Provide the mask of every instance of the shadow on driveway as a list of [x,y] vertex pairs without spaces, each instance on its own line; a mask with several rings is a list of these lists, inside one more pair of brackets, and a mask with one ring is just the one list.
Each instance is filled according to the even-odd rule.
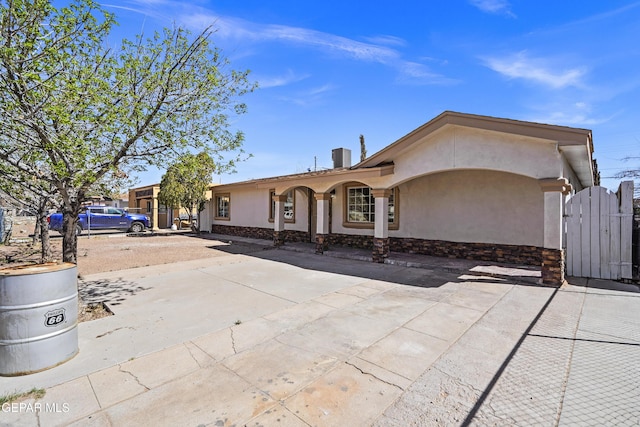
[[128,297],[132,296],[142,291],[149,289],[132,282],[119,278],[114,280],[104,279],[89,281],[78,281],[78,289],[79,295],[83,302],[87,304],[106,303],[110,306],[117,306]]
[[524,267],[496,263],[404,254],[392,254],[402,258],[389,264],[379,264],[366,260],[367,251],[347,248],[336,248],[330,254],[320,255],[314,253],[315,245],[295,243],[276,250],[268,240],[248,239],[239,237],[202,234],[201,236],[193,236],[222,242],[222,244],[209,246],[209,248],[232,254],[242,254],[262,259],[281,262],[304,269],[326,272],[419,287],[438,287],[448,282],[481,281],[492,281],[497,283],[531,285],[538,286],[539,268],[528,266]]

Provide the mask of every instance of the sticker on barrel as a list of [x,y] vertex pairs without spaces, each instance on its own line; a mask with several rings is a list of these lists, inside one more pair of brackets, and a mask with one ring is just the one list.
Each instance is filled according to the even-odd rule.
[[65,322],[65,310],[63,307],[58,309],[54,310],[45,313],[45,326],[50,327],[56,326],[60,324]]

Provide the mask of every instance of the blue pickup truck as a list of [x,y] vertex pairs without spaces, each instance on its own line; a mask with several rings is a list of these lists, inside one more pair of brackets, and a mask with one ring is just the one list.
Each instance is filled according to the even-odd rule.
[[[119,208],[104,206],[87,206],[84,213],[79,214],[79,220],[76,227],[76,234],[79,235],[85,230],[119,229],[134,232],[141,232],[151,227],[151,222],[148,216],[141,214],[129,213]],[[63,213],[52,213],[47,218],[50,230],[54,230],[62,233],[63,227]]]

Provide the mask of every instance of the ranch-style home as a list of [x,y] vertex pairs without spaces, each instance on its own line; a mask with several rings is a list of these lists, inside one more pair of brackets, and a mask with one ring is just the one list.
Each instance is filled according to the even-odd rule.
[[334,245],[371,249],[373,262],[383,262],[391,251],[541,266],[543,284],[558,286],[564,279],[564,264],[562,220],[565,198],[570,194],[595,184],[592,135],[590,130],[467,114],[447,111],[359,163],[351,166],[349,149],[333,149],[334,165],[333,169],[212,186],[212,198],[204,217],[209,218],[212,233],[273,239],[275,246],[295,241],[315,242],[317,254]]

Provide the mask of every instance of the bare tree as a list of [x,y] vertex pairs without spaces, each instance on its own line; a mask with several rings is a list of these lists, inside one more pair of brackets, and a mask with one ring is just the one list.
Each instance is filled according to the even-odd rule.
[[220,172],[245,157],[242,149],[243,133],[229,131],[228,115],[245,113],[246,107],[237,98],[255,88],[248,80],[248,71],[240,72],[229,69],[229,62],[211,42],[212,27],[194,36],[182,28],[167,29],[148,38],[139,35],[135,41],[123,40],[121,46],[113,49],[107,44],[107,37],[116,21],[113,15],[104,11],[93,0],[74,0],[69,6],[57,9],[46,0],[0,0],[0,161],[26,175],[52,186],[60,199],[64,225],[63,260],[75,263],[77,258],[77,240],[75,228],[82,205],[91,189],[98,184],[126,178],[149,165],[164,165],[192,149],[206,150],[215,158]]

